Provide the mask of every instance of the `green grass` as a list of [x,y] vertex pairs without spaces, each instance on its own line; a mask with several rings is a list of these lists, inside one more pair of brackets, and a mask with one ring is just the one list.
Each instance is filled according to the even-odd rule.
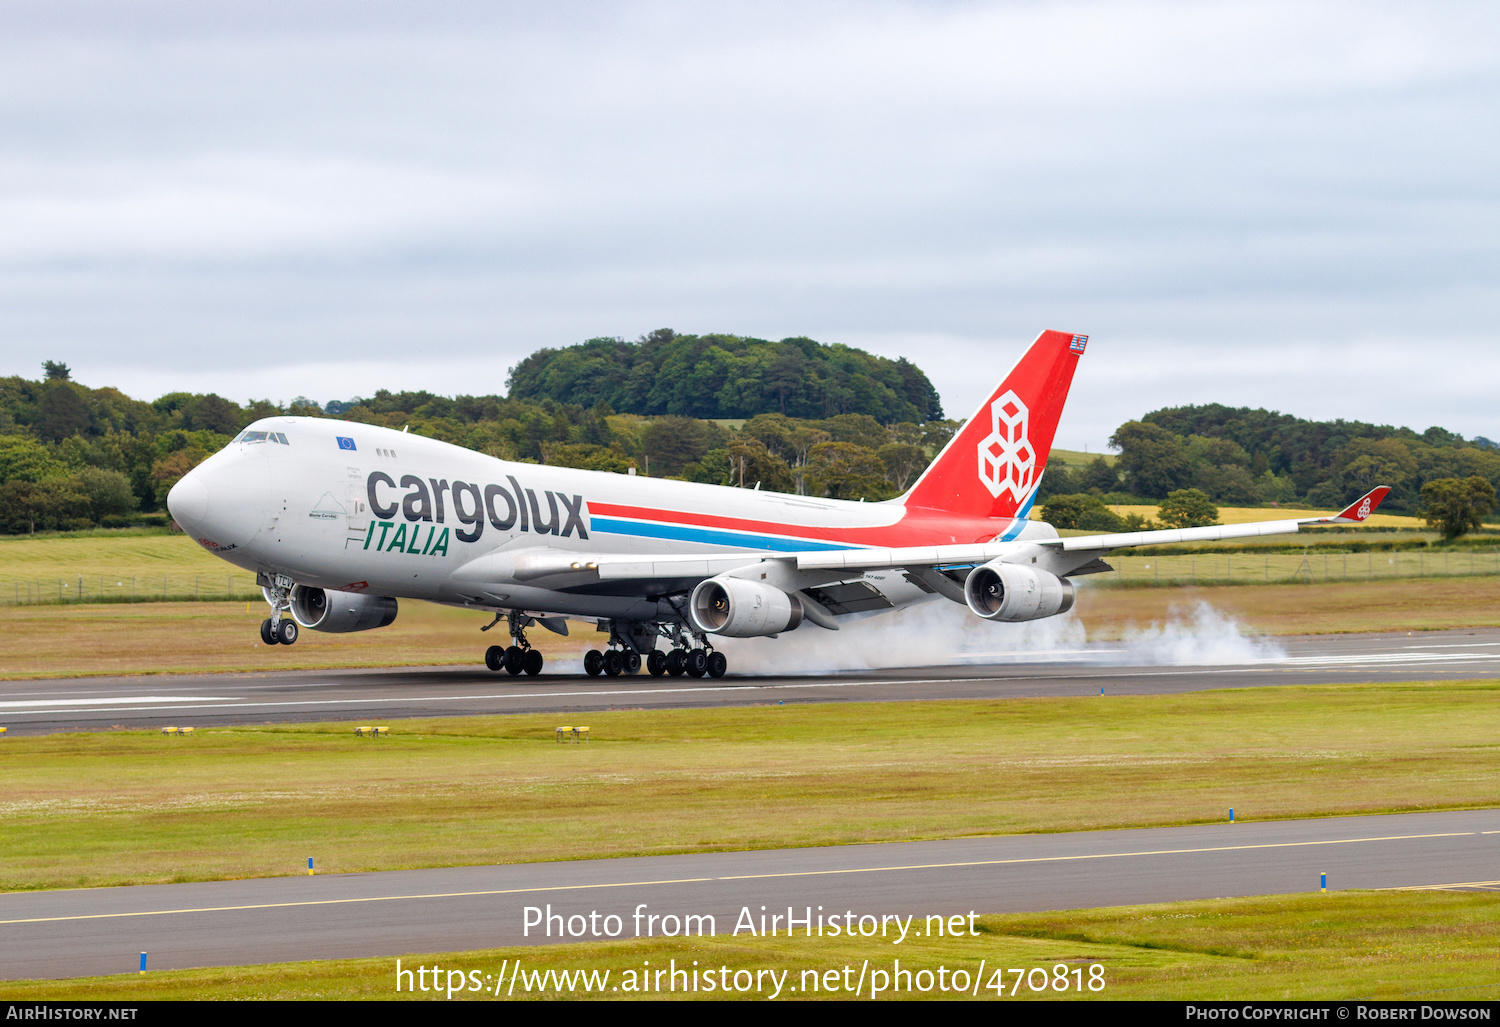
[[0,603],[57,602],[87,601],[195,597],[202,599],[234,597],[260,598],[254,575],[210,554],[185,535],[124,528],[120,531],[0,538]]
[[1108,466],[1115,466],[1119,458],[1116,454],[1076,451],[1053,448],[1050,452],[1048,459],[1049,464],[1061,464],[1075,470],[1083,469],[1090,465],[1094,460],[1102,456]]
[[[972,984],[984,960],[979,997],[995,1001],[993,970],[1002,969],[1006,1001],[1117,999],[1467,1001],[1500,999],[1500,970],[1493,955],[1500,944],[1500,894],[1447,892],[1337,892],[980,917],[977,937],[909,937],[898,946],[887,940],[727,936],[679,941],[645,940],[401,956],[402,969],[440,969],[440,979],[457,987],[507,972],[520,960],[522,971],[610,971],[602,998],[721,998],[722,992],[641,994],[606,990],[631,980],[626,971],[693,966],[784,973],[782,998],[845,998],[843,969],[856,984],[861,970],[884,971],[889,982],[897,958],[905,971],[963,970]],[[448,999],[442,990],[397,993],[395,957],[132,974],[59,981],[0,982],[0,998],[8,1001],[211,999]],[[509,999],[586,997],[582,990],[559,992],[554,978],[546,992],[529,994],[520,982]],[[1048,991],[1034,992],[1010,968],[1042,969],[1030,983],[1048,982]],[[1060,963],[1074,986],[1064,995],[1049,986]],[[881,998],[958,998],[935,987],[925,995],[884,993]],[[496,1001],[492,994],[455,990],[452,999]],[[1103,965],[1101,990],[1087,988],[1093,965]],[[829,970],[836,971],[841,991],[824,991]],[[769,998],[770,980],[762,977],[764,991],[741,997]],[[818,976],[818,993],[799,990]]]
[[[1500,806],[1500,683],[1483,682],[1248,689],[1161,696],[790,706],[481,717],[395,722],[386,741],[358,741],[347,724],[205,730],[189,740],[126,731],[9,739],[0,743],[1,864],[8,890],[273,876],[298,873],[310,854],[328,872],[731,850],[1216,822],[1232,807],[1245,820]],[[588,746],[556,745],[553,727],[582,720],[594,729]]]

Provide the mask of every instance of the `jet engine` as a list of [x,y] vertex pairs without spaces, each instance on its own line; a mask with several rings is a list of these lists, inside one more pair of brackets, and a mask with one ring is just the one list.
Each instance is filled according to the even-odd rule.
[[703,581],[692,592],[689,603],[689,615],[694,627],[701,632],[736,637],[748,637],[770,635],[795,629],[803,620],[803,609],[800,599],[779,589],[761,583],[733,577],[721,576]]
[[1043,618],[1065,612],[1073,606],[1075,593],[1073,583],[1050,572],[1029,566],[1003,563],[997,560],[974,569],[966,580],[964,590],[967,605],[978,616],[986,619],[1005,621],[1023,621]]
[[359,631],[387,626],[395,620],[398,609],[397,599],[391,598],[297,585],[292,588],[290,595],[292,617],[302,628],[335,633]]

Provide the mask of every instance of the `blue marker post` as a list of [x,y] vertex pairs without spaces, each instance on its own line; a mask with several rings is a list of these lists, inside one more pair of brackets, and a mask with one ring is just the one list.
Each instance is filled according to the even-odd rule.
[[145,974],[147,967],[147,952],[140,952],[139,974]]
[[1327,890],[1327,873],[1322,873],[1320,880],[1320,891],[1325,894]]
[[1232,824],[1235,819],[1233,807],[1229,811],[1229,820]]
[[307,864],[308,869],[307,870],[308,875],[311,876],[314,874],[314,864],[313,857],[308,857]]

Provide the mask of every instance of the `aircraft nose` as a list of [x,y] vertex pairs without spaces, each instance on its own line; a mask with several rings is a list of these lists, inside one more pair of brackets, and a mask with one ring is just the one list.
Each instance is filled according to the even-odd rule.
[[168,509],[175,521],[184,528],[195,529],[203,520],[207,514],[209,503],[209,491],[201,473],[194,469],[177,482],[168,493],[167,500]]

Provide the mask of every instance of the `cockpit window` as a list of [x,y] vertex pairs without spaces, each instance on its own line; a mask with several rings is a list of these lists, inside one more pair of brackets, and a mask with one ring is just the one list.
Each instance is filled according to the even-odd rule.
[[285,445],[290,445],[285,434],[272,432],[246,430],[235,441],[243,443],[251,443],[270,442]]

